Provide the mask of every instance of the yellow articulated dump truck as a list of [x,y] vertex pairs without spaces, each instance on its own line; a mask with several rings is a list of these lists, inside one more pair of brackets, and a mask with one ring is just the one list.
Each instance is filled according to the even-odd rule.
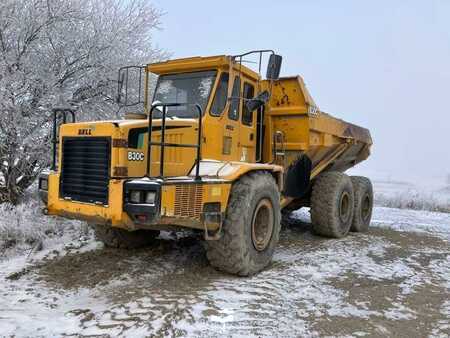
[[[279,238],[281,212],[310,206],[314,233],[328,237],[341,238],[350,231],[361,232],[367,230],[371,219],[373,196],[371,182],[365,177],[349,177],[343,172],[369,157],[372,140],[368,130],[335,118],[321,111],[312,98],[300,76],[279,77],[282,57],[269,50],[261,50],[233,56],[193,57],[119,69],[117,101],[125,111],[125,119],[109,121],[75,122],[75,112],[65,108],[54,108],[53,141],[53,163],[50,171],[43,173],[39,179],[40,193],[46,204],[44,213],[86,221],[94,227],[96,235],[106,246],[128,248],[141,246],[155,240],[161,230],[189,229],[203,233],[208,261],[216,268],[229,273],[245,276],[257,273],[269,265]],[[247,57],[253,55],[259,60],[259,72],[246,65]],[[155,75],[158,79],[153,93],[148,92]],[[266,74],[261,76],[261,63],[267,64]]]

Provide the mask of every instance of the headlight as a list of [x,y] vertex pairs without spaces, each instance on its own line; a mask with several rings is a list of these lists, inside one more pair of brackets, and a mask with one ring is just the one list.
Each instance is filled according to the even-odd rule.
[[39,181],[39,189],[43,190],[48,191],[48,179],[44,178],[41,178]]
[[145,198],[145,203],[148,204],[155,204],[156,197],[156,193],[154,192],[147,192]]
[[131,191],[130,194],[130,200],[132,203],[139,204],[141,203],[141,198],[142,192],[140,191]]

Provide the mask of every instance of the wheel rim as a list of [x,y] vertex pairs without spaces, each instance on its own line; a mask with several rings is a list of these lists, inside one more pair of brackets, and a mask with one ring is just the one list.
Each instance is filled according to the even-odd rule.
[[367,222],[370,216],[370,209],[371,211],[370,204],[371,206],[370,198],[368,194],[365,194],[365,195],[362,200],[361,207],[361,217],[364,222]]
[[346,224],[349,220],[350,213],[351,209],[351,201],[350,196],[348,192],[344,191],[341,195],[339,206],[339,216],[343,224]]
[[255,210],[252,221],[252,241],[254,246],[257,251],[263,251],[268,245],[271,239],[274,225],[274,216],[272,204],[269,199],[262,199],[258,204]]

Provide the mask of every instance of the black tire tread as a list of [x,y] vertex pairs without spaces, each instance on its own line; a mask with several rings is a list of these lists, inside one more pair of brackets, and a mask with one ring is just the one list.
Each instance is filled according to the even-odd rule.
[[[334,238],[340,238],[346,235],[348,231],[342,234],[339,230],[339,216],[334,211],[336,207],[335,203],[336,195],[339,191],[339,187],[344,184],[351,184],[350,178],[346,175],[340,172],[331,171],[320,174],[315,181],[312,188],[311,203],[311,218],[314,232],[322,236]],[[351,219],[354,217],[351,214]]]
[[[276,192],[278,202],[279,200],[279,193],[274,179],[270,173],[261,171],[257,171],[244,176],[234,183],[230,195],[225,218],[222,229],[222,235],[220,239],[206,242],[206,247],[207,257],[211,265],[220,270],[225,272],[242,276],[248,276],[260,271],[260,267],[254,266],[249,258],[250,254],[246,237],[243,228],[246,224],[244,215],[249,207],[252,194],[258,189],[262,187],[272,186]],[[272,237],[272,241],[276,244],[279,238],[280,221],[275,227]],[[274,207],[274,212],[278,214],[278,220],[282,219],[279,205]]]
[[[358,218],[357,215],[359,213],[361,198],[361,194],[367,189],[370,195],[371,200],[373,205],[373,187],[371,182],[369,178],[362,176],[351,176],[350,178],[352,182],[354,189],[355,198],[354,199],[355,203],[354,204],[355,215],[354,215],[352,224],[351,231],[356,232],[365,232],[368,230],[370,223],[371,215],[370,215],[368,224],[363,224],[361,219]],[[371,212],[372,215],[372,209]]]

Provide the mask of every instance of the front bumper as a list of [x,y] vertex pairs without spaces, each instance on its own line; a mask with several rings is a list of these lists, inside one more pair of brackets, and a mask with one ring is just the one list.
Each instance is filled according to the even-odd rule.
[[[226,207],[231,186],[229,182],[221,180],[212,180],[196,181],[189,177],[177,178],[172,178],[164,180],[143,178],[139,179],[121,180],[112,179],[109,183],[109,198],[108,205],[102,205],[85,203],[59,198],[59,175],[55,173],[48,176],[47,210],[49,215],[57,215],[68,218],[86,221],[90,223],[108,225],[129,230],[145,229],[162,230],[171,230],[175,228],[186,228],[202,230],[209,233],[217,232],[221,226]],[[151,191],[156,193],[155,203],[131,203],[130,194],[132,190]]]

